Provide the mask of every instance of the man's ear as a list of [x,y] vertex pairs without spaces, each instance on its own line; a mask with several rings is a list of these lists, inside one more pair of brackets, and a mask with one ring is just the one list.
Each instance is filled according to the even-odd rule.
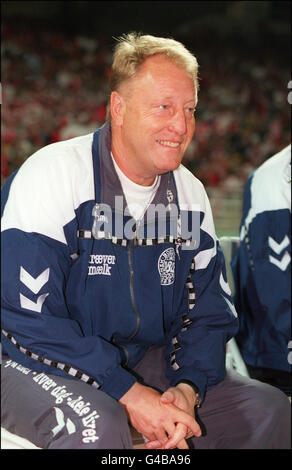
[[126,107],[126,104],[124,99],[121,94],[116,91],[111,92],[110,100],[110,104],[111,118],[115,125],[120,126],[123,124],[123,119]]

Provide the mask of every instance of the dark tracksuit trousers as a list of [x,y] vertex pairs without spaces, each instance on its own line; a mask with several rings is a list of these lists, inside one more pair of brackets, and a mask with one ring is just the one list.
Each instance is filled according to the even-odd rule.
[[[108,395],[80,381],[37,372],[23,368],[6,357],[2,364],[2,426],[9,431],[29,440],[38,447],[46,449],[132,449],[131,435],[123,407]],[[287,449],[291,447],[291,405],[285,394],[278,389],[269,385],[240,375],[232,371],[228,371],[225,379],[206,393],[205,399],[196,416],[203,432],[201,437],[192,439],[192,446],[196,449]],[[164,390],[169,386],[165,374],[164,348],[153,347],[133,370],[144,379],[145,384]]]

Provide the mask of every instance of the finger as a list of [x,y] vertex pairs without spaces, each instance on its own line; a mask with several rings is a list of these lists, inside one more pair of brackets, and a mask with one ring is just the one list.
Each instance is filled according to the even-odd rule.
[[186,436],[186,439],[190,438],[194,436],[191,430],[188,429],[188,432]]
[[169,438],[164,429],[160,428],[162,429],[157,429],[155,433],[156,438],[157,442],[158,440],[162,446],[166,443],[167,443]]
[[164,444],[165,444],[170,437],[171,436],[173,435],[176,429],[176,425],[170,422],[165,425],[165,430],[167,438],[164,442],[159,441],[161,440],[155,439],[151,439],[151,441],[147,442],[146,447],[147,448],[155,449],[154,448],[159,449],[157,448],[162,449]]
[[184,439],[178,443],[176,447],[178,449],[189,449],[189,447],[185,439]]
[[185,437],[186,439],[190,438],[194,436],[193,432],[188,428],[187,431],[187,433]]
[[[177,445],[182,442],[181,441],[185,440],[188,430],[186,426],[180,423],[177,423],[175,431],[170,439],[164,444],[163,448],[166,449],[171,449],[177,447]],[[184,448],[188,448],[188,446],[186,447],[181,447]]]
[[160,401],[165,404],[166,403],[171,403],[175,400],[175,396],[174,395],[171,391],[168,390],[162,394],[160,398]]
[[192,432],[194,436],[198,437],[201,436],[201,431],[200,427],[194,418],[189,415],[185,412],[176,408],[174,409],[171,415],[173,420],[176,422],[183,424]]
[[145,444],[145,447],[148,449],[160,449],[162,445],[161,446],[161,442],[157,440],[152,440],[154,441],[150,441]]

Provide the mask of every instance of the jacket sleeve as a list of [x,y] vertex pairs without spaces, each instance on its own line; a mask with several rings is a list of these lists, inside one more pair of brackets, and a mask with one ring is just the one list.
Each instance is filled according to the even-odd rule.
[[[2,220],[2,335],[4,349],[12,359],[34,370],[80,379],[118,399],[132,386],[136,379],[120,365],[120,353],[117,348],[104,339],[83,331],[75,311],[74,318],[68,309],[66,295],[66,284],[73,262],[71,255],[76,251],[73,239],[69,242],[64,227],[70,225],[76,216],[74,211],[72,189],[75,183],[72,179],[68,182],[68,161],[55,169],[53,162],[43,165],[41,154],[39,159],[29,159],[18,172],[14,178],[9,189],[4,189],[5,202]],[[89,184],[84,174],[84,185]],[[80,304],[80,316],[84,306]],[[62,178],[62,188],[58,183]]]
[[[277,210],[266,205],[265,210],[256,210],[257,199],[251,202],[252,190],[258,183],[252,174],[247,183],[244,192],[243,214],[240,229],[240,246],[232,262],[232,266],[235,283],[235,292],[234,301],[239,314],[240,325],[237,340],[244,358],[248,364],[258,367],[264,367],[283,370],[290,373],[290,366],[287,360],[287,347],[291,333],[291,213],[289,208],[279,204]],[[280,192],[275,183],[273,194],[275,200]],[[263,193],[263,200],[267,199]]]
[[201,226],[199,247],[196,251],[192,261],[184,292],[184,297],[169,339],[169,346],[167,352],[170,359],[167,372],[168,378],[173,386],[181,381],[187,380],[195,384],[200,392],[200,399],[202,403],[206,391],[224,379],[225,371],[226,344],[229,339],[236,334],[238,326],[236,312],[232,302],[231,292],[227,282],[224,256],[217,239],[215,233],[211,210],[207,196],[205,196],[204,220]]

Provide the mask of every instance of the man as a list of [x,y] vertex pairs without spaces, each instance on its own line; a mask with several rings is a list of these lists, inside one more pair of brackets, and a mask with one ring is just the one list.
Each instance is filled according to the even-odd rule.
[[236,289],[235,302],[239,317],[240,325],[239,332],[236,338],[249,371],[250,376],[278,387],[287,394],[291,396],[291,365],[288,360],[289,346],[291,339],[291,144],[265,162],[251,174],[245,187],[242,219],[240,229],[240,246],[233,260],[234,277],[236,281]]
[[146,437],[148,448],[185,449],[190,445],[200,448],[284,448],[289,446],[288,399],[273,387],[225,374],[225,344],[237,332],[237,320],[227,283],[223,255],[216,239],[209,202],[201,183],[179,164],[194,132],[198,85],[196,58],[175,40],[130,34],[121,39],[115,51],[111,80],[110,121],[93,134],[48,146],[29,158],[4,190],[3,235],[3,344],[8,357],[3,368],[3,425],[44,448],[131,448],[128,422]]

